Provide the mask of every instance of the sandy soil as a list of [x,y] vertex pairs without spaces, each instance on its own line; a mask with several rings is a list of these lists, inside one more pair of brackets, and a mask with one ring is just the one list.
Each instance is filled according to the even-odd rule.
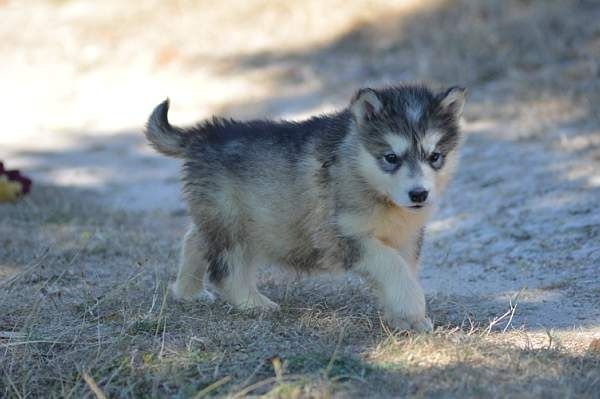
[[[519,306],[512,324],[536,330],[550,328],[597,328],[600,317],[599,247],[600,213],[596,211],[600,205],[600,175],[598,164],[543,143],[493,139],[494,133],[501,135],[496,122],[481,123],[465,123],[470,136],[463,150],[461,167],[435,218],[429,228],[422,278],[429,294],[456,296],[469,308],[487,309],[491,317],[508,306],[511,300]],[[77,183],[94,193],[98,202],[114,209],[184,213],[185,209],[180,195],[179,162],[151,153],[138,130],[128,134],[109,134],[71,133],[69,139],[86,144],[53,151],[33,151],[30,139],[12,144],[7,159],[29,173],[36,182],[60,186]]]
[[[469,134],[460,171],[431,226],[423,271],[423,280],[430,294],[458,295],[467,303],[476,303],[482,306],[508,307],[510,297],[520,305],[514,323],[533,328],[597,327],[600,316],[599,248],[600,220],[600,163],[579,153],[591,143],[598,145],[600,138],[597,127],[591,133],[559,127],[535,140],[520,140],[506,130],[506,117],[489,117],[468,111],[465,127]],[[178,162],[153,154],[142,140],[141,129],[150,110],[162,97],[171,96],[173,103],[172,117],[175,124],[193,121],[220,110],[201,100],[213,92],[237,103],[244,97],[243,88],[230,88],[231,80],[245,80],[241,78],[203,76],[203,71],[187,70],[178,77],[170,66],[143,65],[149,54],[135,54],[127,64],[104,58],[113,56],[98,43],[77,43],[91,27],[84,25],[90,3],[69,3],[57,9],[50,5],[40,5],[33,14],[14,6],[5,6],[3,13],[29,20],[33,27],[48,11],[58,18],[46,41],[24,49],[10,48],[13,56],[3,72],[5,82],[15,86],[2,108],[11,110],[1,138],[4,157],[9,166],[22,168],[39,183],[86,188],[95,191],[98,202],[121,209],[184,211],[179,193]],[[320,112],[343,106],[350,91],[374,79],[356,79],[352,85],[280,102],[266,111],[269,116],[298,118],[311,112]],[[485,86],[471,89],[471,104],[485,97],[493,98],[496,94]],[[60,46],[68,53],[67,38],[75,48],[61,60],[44,60],[48,54],[58,58],[51,47]],[[263,112],[253,113],[251,107],[227,112],[244,116],[263,117]],[[67,62],[71,56],[90,59],[88,68]],[[126,41],[117,47],[117,53],[131,51],[133,46]],[[172,52],[186,51],[187,43],[182,42]],[[275,65],[279,69],[293,69],[289,73],[303,74],[292,67]],[[43,40],[29,30],[30,40]],[[140,53],[151,52],[143,43]],[[118,88],[121,79],[128,86]],[[138,63],[145,67],[140,74]],[[252,81],[243,85],[258,85]],[[223,93],[233,90],[229,97]]]

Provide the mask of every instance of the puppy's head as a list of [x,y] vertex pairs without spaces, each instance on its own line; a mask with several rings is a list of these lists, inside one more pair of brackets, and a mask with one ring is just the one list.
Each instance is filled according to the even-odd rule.
[[359,145],[357,162],[358,172],[378,194],[398,207],[407,208],[417,211],[436,202],[446,184],[457,161],[457,150],[461,140],[459,121],[465,101],[466,90],[456,86],[436,94],[424,86],[406,86],[381,89],[361,89],[354,97],[350,106],[353,120],[354,132],[357,136]]

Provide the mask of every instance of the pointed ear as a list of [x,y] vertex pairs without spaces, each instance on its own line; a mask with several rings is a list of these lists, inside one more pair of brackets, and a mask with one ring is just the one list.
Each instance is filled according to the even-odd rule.
[[440,93],[439,98],[439,103],[441,108],[447,113],[453,114],[458,120],[462,114],[463,110],[466,99],[467,90],[462,87],[455,86],[450,88],[444,92]]
[[367,88],[363,88],[356,93],[351,101],[350,109],[355,119],[359,124],[372,119],[376,117],[378,113],[382,110],[383,106],[377,94],[373,89]]

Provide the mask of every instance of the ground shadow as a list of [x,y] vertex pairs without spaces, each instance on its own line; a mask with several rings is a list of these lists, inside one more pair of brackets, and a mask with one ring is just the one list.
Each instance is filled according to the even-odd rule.
[[[279,116],[290,112],[303,113],[316,107],[315,99],[328,103],[345,102],[359,86],[414,81],[464,85],[470,89],[473,102],[467,111],[468,118],[479,119],[482,111],[490,114],[490,109],[477,106],[477,102],[486,100],[484,96],[492,96],[497,112],[522,112],[514,107],[517,101],[528,107],[537,101],[572,103],[576,101],[581,120],[598,122],[598,115],[594,105],[599,94],[597,64],[591,51],[598,38],[593,22],[600,16],[600,7],[591,1],[576,1],[569,4],[550,4],[542,1],[505,3],[496,1],[473,2],[457,0],[434,6],[425,6],[414,11],[380,16],[367,22],[359,23],[330,41],[307,49],[266,51],[225,58],[214,58],[208,53],[197,56],[204,61],[209,58],[217,76],[227,76],[255,70],[274,70],[268,81],[272,94],[264,100],[232,101],[221,109],[220,113],[230,114]],[[302,95],[288,88],[305,88],[308,82],[314,89],[310,91],[302,90]],[[505,81],[514,81],[515,85],[505,85]]]

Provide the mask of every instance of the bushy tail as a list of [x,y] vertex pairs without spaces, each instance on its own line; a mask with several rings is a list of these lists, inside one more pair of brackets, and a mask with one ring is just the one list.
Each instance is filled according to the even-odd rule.
[[168,98],[154,109],[150,116],[146,126],[145,135],[155,149],[160,152],[166,155],[180,158],[184,156],[184,136],[182,130],[171,125],[168,120],[169,100]]

